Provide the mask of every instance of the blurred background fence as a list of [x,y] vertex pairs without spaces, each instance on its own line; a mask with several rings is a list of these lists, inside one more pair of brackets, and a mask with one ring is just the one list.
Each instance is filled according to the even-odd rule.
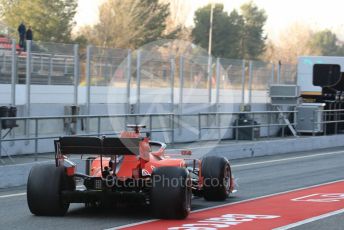
[[[142,113],[146,112],[144,104],[150,104],[159,103],[169,105],[169,112],[174,112],[176,105],[198,104],[245,103],[269,103],[268,90],[270,84],[296,84],[296,65],[245,60],[236,60],[194,55],[184,55],[174,56],[165,52],[140,50],[134,51],[122,49],[89,46],[85,49],[81,50],[77,44],[64,44],[28,41],[26,45],[26,51],[20,51],[14,40],[3,40],[1,42],[0,55],[0,89],[0,104],[22,105],[26,106],[26,116],[30,114],[30,103],[62,103],[84,106],[83,114],[93,114],[98,108],[91,108],[95,104],[125,104],[122,113]],[[185,110],[179,109],[180,114]]]

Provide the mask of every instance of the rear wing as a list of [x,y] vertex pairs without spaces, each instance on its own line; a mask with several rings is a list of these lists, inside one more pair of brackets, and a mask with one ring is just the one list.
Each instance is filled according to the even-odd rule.
[[129,138],[107,137],[100,138],[96,137],[89,137],[71,136],[66,137],[61,137],[54,142],[55,146],[55,153],[64,155],[73,154],[85,154],[108,155],[139,155],[139,146],[140,138]]

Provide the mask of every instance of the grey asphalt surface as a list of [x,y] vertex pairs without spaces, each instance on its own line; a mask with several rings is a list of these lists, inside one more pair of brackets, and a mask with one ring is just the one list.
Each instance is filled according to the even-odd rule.
[[[239,185],[238,192],[224,202],[207,202],[200,198],[194,198],[192,208],[194,210],[222,204],[235,202],[295,189],[334,181],[344,179],[344,147],[331,149],[270,156],[237,160],[232,160],[233,171]],[[136,206],[126,207],[119,207],[115,209],[108,210],[104,209],[86,209],[82,204],[72,204],[66,216],[62,217],[37,217],[32,215],[29,211],[26,202],[26,195],[0,198],[0,229],[4,230],[11,229],[23,229],[27,230],[34,229],[105,229],[146,220],[153,218],[148,210],[143,207]],[[293,228],[294,230],[313,229],[344,229],[344,215],[340,214],[321,220],[317,221]],[[0,190],[0,196],[25,192],[25,187]],[[343,151],[339,153],[314,156],[310,156],[321,153]],[[292,159],[296,157],[302,157],[304,158]]]

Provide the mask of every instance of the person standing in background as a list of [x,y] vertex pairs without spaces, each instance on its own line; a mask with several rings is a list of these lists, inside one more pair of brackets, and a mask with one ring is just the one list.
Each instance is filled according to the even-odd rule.
[[26,40],[33,40],[33,33],[31,27],[32,26],[29,26],[27,31],[26,32]]
[[25,38],[26,28],[23,22],[22,21],[18,28],[19,38],[19,46],[22,48],[24,48],[24,42]]

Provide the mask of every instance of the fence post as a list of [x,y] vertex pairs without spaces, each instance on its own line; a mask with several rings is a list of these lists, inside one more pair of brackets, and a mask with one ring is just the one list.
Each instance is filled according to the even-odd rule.
[[172,124],[171,122],[171,127],[172,131],[171,136],[172,148],[174,144],[174,125],[175,121],[174,118],[175,120],[175,115],[173,114],[171,114]]
[[184,80],[184,71],[183,73],[184,67],[184,57],[182,56],[180,56],[179,71],[180,82],[179,99],[179,114],[182,114],[183,110],[182,105],[183,107],[183,96]]
[[271,69],[272,69],[270,83],[271,84],[275,83],[274,82],[274,67],[275,69],[274,63],[271,63]]
[[244,104],[245,102],[245,74],[246,76],[245,71],[246,73],[245,68],[246,64],[245,62],[247,61],[243,60],[242,61],[242,77],[241,81],[242,87],[241,91],[242,89],[241,95],[242,93],[241,98],[241,104]]
[[79,46],[80,45],[76,44],[74,46],[74,105],[78,106],[78,94],[79,76]]
[[87,48],[86,66],[86,103],[87,115],[90,115],[90,106],[91,100],[90,102],[91,86],[91,58],[92,46],[90,45],[88,45]]
[[[91,58],[92,46],[90,45],[87,46],[86,65],[86,114],[90,116],[91,110],[90,106],[91,102],[91,96],[90,98],[91,90]],[[90,130],[90,120],[88,116],[86,119],[86,128],[87,134]]]
[[220,111],[219,107],[220,97],[220,58],[217,58],[216,63],[216,97],[215,101],[216,105],[216,126],[218,130],[218,139],[222,138],[221,137],[220,120],[219,109]]
[[30,96],[31,92],[31,56],[32,58],[31,50],[31,46],[32,42],[31,40],[27,40],[27,49],[26,66],[26,116],[29,117],[30,115],[30,106],[31,100]]
[[249,87],[248,85],[249,91],[249,104],[253,103],[252,102],[252,88],[253,72],[253,63],[251,60],[249,63]]
[[64,73],[65,75],[68,74],[67,60],[66,56],[65,58],[64,56]]
[[282,66],[281,61],[278,62],[277,71],[277,83],[280,84],[281,78],[281,64]]
[[202,138],[202,136],[201,129],[202,131],[201,126],[201,115],[202,114],[198,113],[198,131],[199,129],[198,136],[199,134],[198,138],[200,142]]
[[136,109],[137,107],[136,113],[139,114],[140,112],[140,103],[141,103],[140,99],[141,89],[141,50],[138,50],[137,53],[136,74],[136,81],[137,85],[136,98]]
[[[31,60],[32,56],[31,49],[32,42],[31,40],[27,40],[26,47],[27,51],[26,62],[26,116],[30,118],[31,112],[30,113],[31,108]],[[25,120],[25,134],[28,138],[30,134],[30,122],[27,120]],[[29,140],[25,142],[26,145],[29,144]]]
[[212,57],[210,56],[208,56],[208,71],[207,69],[208,73],[208,101],[209,105],[211,104],[212,100]]
[[0,116],[0,159],[1,161],[2,153],[2,119]]
[[12,39],[11,56],[12,56],[11,65],[11,105],[14,106],[15,106],[16,102],[16,88],[17,70],[17,65],[16,48],[16,40],[14,39]]
[[239,120],[240,114],[238,114],[238,117],[235,121],[235,140],[238,141],[239,137],[238,138],[239,134],[239,126],[238,128],[239,124]]
[[38,120],[36,117],[35,122],[35,161],[37,161],[38,145],[38,126],[39,128],[38,124]]
[[49,65],[48,80],[48,85],[51,85],[51,81],[53,72],[53,58],[54,54],[50,54],[49,57]]
[[149,114],[149,132],[151,136],[152,140],[153,139],[152,134],[152,130],[153,122],[152,118],[153,120],[152,114]]
[[131,51],[132,50],[128,49],[127,62],[127,79],[126,96],[127,112],[128,113],[130,114],[131,113],[130,104],[130,100],[131,94],[130,90],[131,80]]
[[98,116],[97,121],[97,131],[98,137],[100,137],[101,125],[101,118],[102,117]]
[[220,101],[219,99],[220,95],[220,58],[217,58],[216,63],[216,98],[215,100],[217,107]]
[[326,136],[327,130],[327,114],[326,113],[328,112],[324,111],[323,112],[323,121],[321,125],[323,126],[324,132],[325,137]]
[[170,95],[171,99],[170,97],[171,105],[171,111],[173,114],[174,110],[174,81],[175,65],[175,58],[173,57],[171,57],[170,62],[170,77],[171,91]]

